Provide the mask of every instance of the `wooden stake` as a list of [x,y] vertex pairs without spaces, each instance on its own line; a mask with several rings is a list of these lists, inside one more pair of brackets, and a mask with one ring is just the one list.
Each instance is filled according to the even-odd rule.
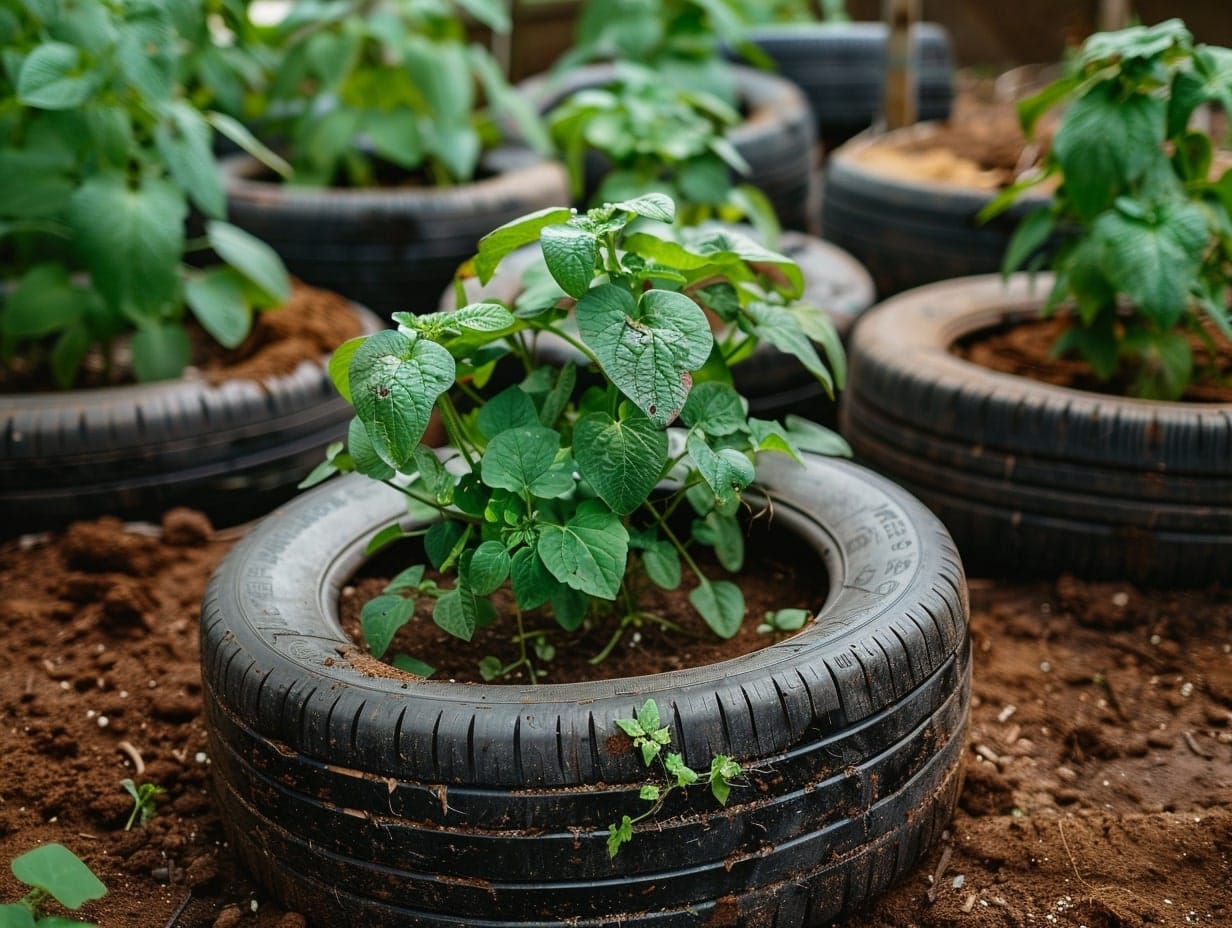
[[916,96],[916,70],[913,62],[911,41],[912,25],[920,20],[922,0],[882,0],[883,18],[888,27],[884,111],[884,121],[887,129],[898,129],[913,124],[917,119]]
[[1099,7],[1098,28],[1102,31],[1115,31],[1126,28],[1130,23],[1132,12],[1130,0],[1100,0]]

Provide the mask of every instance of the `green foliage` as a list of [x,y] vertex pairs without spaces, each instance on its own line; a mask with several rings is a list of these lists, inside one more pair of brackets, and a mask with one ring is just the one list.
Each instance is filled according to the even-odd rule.
[[[1062,241],[1050,261],[1058,280],[1046,306],[1049,312],[1064,304],[1071,309],[1071,325],[1056,350],[1078,352],[1098,377],[1124,380],[1133,395],[1158,399],[1178,399],[1197,368],[1185,331],[1203,334],[1203,314],[1225,333],[1231,332],[1226,288],[1232,272],[1232,169],[1212,177],[1212,139],[1189,124],[1197,108],[1207,102],[1232,107],[1232,50],[1195,44],[1183,24],[1176,19],[1092,36],[1076,56],[1072,71],[1020,105],[1021,122],[1029,135],[1045,112],[1060,105],[1066,106],[1042,172],[1035,181],[1056,176],[1061,182],[1051,204],[1025,216],[1008,248],[1004,270],[1041,264],[1040,247],[1054,232]],[[995,202],[989,212],[999,211],[1030,185],[1022,185]]]
[[[3,58],[0,68],[0,283],[0,362],[31,371],[46,365],[59,385],[72,386],[91,347],[100,347],[108,375],[113,375],[112,352],[120,336],[131,335],[132,373],[141,380],[178,376],[187,362],[186,311],[222,344],[233,348],[247,335],[254,310],[287,300],[290,284],[280,262],[266,246],[225,222],[225,200],[212,149],[215,125],[233,128],[234,120],[199,109],[192,101],[214,102],[201,80],[207,71],[219,98],[244,95],[238,72],[247,60],[238,49],[215,49],[208,41],[207,12],[237,23],[242,8],[233,0],[171,4],[89,4],[21,3],[5,0],[0,5]],[[199,244],[186,240],[184,224],[191,206],[206,218],[207,241],[225,263],[202,271],[184,266],[184,255]]]
[[143,827],[149,823],[156,814],[156,803],[159,797],[165,794],[166,790],[152,783],[144,783],[139,786],[131,779],[126,778],[120,781],[120,785],[134,799],[134,807],[125,826],[125,831],[129,831],[138,820]]
[[[701,779],[698,773],[685,764],[681,754],[667,750],[672,742],[670,728],[662,724],[658,706],[653,699],[647,699],[633,719],[616,719],[616,725],[624,734],[633,739],[633,748],[639,751],[645,766],[659,770],[665,778],[662,782],[644,784],[640,791],[640,798],[651,806],[635,818],[625,814],[619,823],[614,823],[609,827],[608,844],[609,856],[615,858],[622,846],[632,840],[634,825],[658,813],[672,792],[686,789]],[[712,795],[722,805],[726,805],[733,782],[741,773],[741,766],[729,756],[720,754],[712,757],[707,779]]]
[[48,902],[53,900],[68,910],[78,910],[87,902],[101,898],[108,891],[84,862],[61,844],[53,843],[37,847],[13,859],[10,866],[15,879],[31,888],[17,903],[0,904],[0,928],[33,928],[40,925],[49,928],[93,928],[93,924],[46,913],[45,908]]
[[507,82],[488,50],[467,40],[467,16],[498,33],[511,27],[501,0],[399,0],[383,3],[344,3],[327,0],[298,0],[270,35],[271,75],[260,106],[263,125],[272,137],[285,140],[297,185],[372,187],[383,182],[382,164],[406,171],[424,171],[435,184],[467,183],[475,178],[482,151],[500,139],[501,127],[491,113],[516,124],[522,137],[545,151],[549,144],[534,109]]
[[614,80],[606,86],[577,90],[548,113],[549,130],[567,165],[575,198],[583,195],[587,154],[593,152],[602,156],[609,168],[593,198],[595,204],[620,201],[653,190],[674,198],[681,223],[693,226],[714,217],[726,221],[749,220],[772,242],[779,228],[772,206],[755,186],[733,183],[733,175],[748,175],[750,167],[726,135],[740,120],[738,110],[708,90],[675,85],[650,68],[621,61]]
[[773,64],[747,37],[748,28],[763,17],[765,5],[745,0],[587,0],[577,23],[574,46],[556,65],[562,71],[584,62],[611,60],[638,62],[653,71],[663,83],[671,87],[711,93],[732,105],[735,101],[734,77],[723,53],[724,46],[736,47],[750,62],[766,68]]
[[[506,676],[521,668],[533,682],[561,633],[611,622],[611,639],[595,661],[609,653],[625,630],[646,621],[671,622],[639,611],[635,593],[646,582],[665,589],[678,588],[686,571],[694,580],[689,600],[707,625],[723,638],[736,634],[745,616],[744,598],[734,582],[703,576],[692,553],[698,545],[712,547],[725,569],[741,569],[745,546],[737,510],[753,508],[744,493],[753,485],[758,452],[798,454],[806,447],[844,453],[843,441],[816,424],[776,424],[748,417],[747,404],[732,386],[730,365],[749,354],[761,338],[792,346],[829,390],[833,379],[820,357],[841,373],[841,351],[823,312],[797,303],[803,279],[793,262],[728,229],[671,228],[675,205],[659,193],[576,214],[567,210],[536,213],[503,226],[482,239],[474,264],[485,283],[509,254],[533,241],[540,243],[542,281],[527,288],[512,307],[486,300],[428,315],[394,314],[398,327],[344,344],[330,363],[331,377],[356,410],[346,445],[334,445],[306,483],[353,470],[398,486],[417,507],[429,507],[442,517],[423,531],[423,549],[429,564],[454,581],[438,590],[417,565],[362,610],[365,633],[374,654],[381,656],[422,595],[432,596],[434,623],[464,641],[498,618],[492,595],[510,589],[521,658],[506,666],[491,656],[480,664],[484,677]],[[569,342],[594,376],[587,388],[574,363],[546,364],[534,345],[545,334]],[[472,373],[503,357],[521,380],[487,395]],[[432,411],[440,414],[452,447],[447,461],[420,444]],[[528,612],[547,608],[557,628],[527,628]],[[370,550],[406,534],[394,525],[376,536]],[[472,408],[464,415],[455,404],[456,395]]]

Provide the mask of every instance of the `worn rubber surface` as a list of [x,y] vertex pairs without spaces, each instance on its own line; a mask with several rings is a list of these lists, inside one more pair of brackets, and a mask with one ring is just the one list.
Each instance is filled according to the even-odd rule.
[[385,316],[394,311],[429,312],[440,292],[450,281],[459,265],[474,255],[479,239],[497,226],[536,209],[568,204],[568,189],[563,167],[525,149],[507,147],[487,153],[481,161],[482,180],[449,188],[415,187],[364,189],[322,189],[290,186],[260,179],[264,168],[254,159],[240,154],[223,160],[229,220],[256,235],[276,249],[290,271],[308,283],[338,292]]
[[[817,183],[814,169],[816,138],[811,111],[803,94],[795,84],[785,78],[746,67],[735,66],[736,86],[744,121],[730,130],[726,136],[752,168],[747,177],[732,179],[752,184],[766,194],[784,228],[810,232],[816,232]],[[544,114],[576,90],[608,84],[614,77],[616,68],[609,63],[580,67],[561,76],[539,75],[520,82],[518,87]],[[602,168],[601,161],[595,159],[587,164],[589,191],[597,189]]]
[[[7,535],[48,529],[109,513],[128,519],[158,519],[167,508],[184,504],[206,512],[218,524],[234,524],[263,515],[295,493],[295,486],[321,459],[328,443],[344,438],[353,411],[332,386],[323,362],[303,362],[293,373],[261,381],[233,380],[216,385],[187,379],[59,393],[11,394],[0,400],[0,533]],[[367,330],[374,331],[383,323],[372,314],[361,310]]]
[[[315,926],[669,926],[736,925],[819,926],[856,907],[913,867],[946,826],[960,787],[970,673],[965,580],[952,544],[937,520],[902,490],[852,464],[810,456],[803,467],[782,459],[762,467],[778,525],[818,551],[833,581],[808,630],[744,657],[690,670],[585,684],[467,685],[365,673],[371,664],[340,631],[337,614],[339,591],[359,566],[371,534],[404,512],[401,495],[377,483],[348,477],[305,495],[265,520],[229,555],[212,580],[202,610],[202,655],[206,713],[222,818],[243,861],[271,892]],[[746,768],[724,809],[702,785],[664,807],[612,861],[606,849],[607,825],[644,807],[637,792],[649,776],[614,724],[654,697],[686,762],[700,769],[717,753],[730,753]]]
[[1225,580],[1232,565],[1232,404],[1174,403],[1131,399],[1062,388],[985,369],[951,354],[949,346],[968,334],[1037,313],[1052,279],[1041,274],[1032,292],[1027,275],[1015,275],[1007,289],[998,275],[934,284],[884,302],[864,316],[849,346],[850,378],[842,409],[843,431],[862,461],[907,486],[943,518],[972,570],[1054,575],[1060,572],[1162,585],[1193,585]]
[[[886,66],[887,28],[884,22],[851,22],[847,23],[803,23],[762,26],[755,29],[749,38],[777,64],[778,72],[802,89],[814,115],[817,135],[829,148],[872,126],[882,111]],[[911,46],[917,84],[917,118],[921,120],[943,120],[949,117],[954,93],[954,59],[948,31],[937,23],[918,23],[912,31]]]
[[999,271],[1006,246],[1022,216],[1048,201],[1044,194],[1029,194],[1013,208],[984,224],[976,220],[979,211],[990,202],[995,192],[939,183],[871,170],[860,160],[861,152],[880,139],[929,131],[925,125],[878,136],[869,133],[854,138],[833,152],[823,172],[821,223],[823,237],[849,252],[870,270],[881,298],[932,282]]

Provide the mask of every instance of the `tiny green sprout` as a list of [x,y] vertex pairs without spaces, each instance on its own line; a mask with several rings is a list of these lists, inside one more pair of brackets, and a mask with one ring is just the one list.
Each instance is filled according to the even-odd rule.
[[[658,707],[653,699],[647,699],[633,719],[616,719],[616,726],[633,740],[634,747],[640,749],[644,764],[649,767],[656,762],[667,779],[666,783],[646,783],[639,789],[639,798],[650,804],[650,808],[636,818],[624,814],[619,824],[614,823],[609,827],[608,842],[609,857],[614,858],[622,845],[632,840],[634,825],[656,814],[672,792],[696,784],[701,778],[698,773],[686,765],[681,754],[664,750],[672,745],[670,729],[662,725]],[[733,780],[741,774],[741,766],[729,756],[720,754],[712,757],[708,779],[711,792],[721,805],[727,804]]]
[[0,905],[0,928],[31,928],[41,925],[51,928],[95,928],[91,923],[45,914],[43,910],[49,900],[54,900],[67,909],[76,910],[89,901],[101,898],[108,890],[87,865],[71,851],[57,842],[36,847],[11,861],[11,871],[18,881],[32,889],[16,903]]
[[152,820],[156,813],[156,803],[158,798],[166,793],[165,789],[151,783],[144,783],[137,787],[132,779],[126,778],[120,781],[121,787],[132,796],[134,803],[133,809],[125,826],[125,831],[129,831],[139,819],[141,825],[145,826]]
[[812,616],[808,610],[796,608],[790,608],[766,612],[763,622],[759,624],[756,630],[759,634],[767,634],[799,631]]

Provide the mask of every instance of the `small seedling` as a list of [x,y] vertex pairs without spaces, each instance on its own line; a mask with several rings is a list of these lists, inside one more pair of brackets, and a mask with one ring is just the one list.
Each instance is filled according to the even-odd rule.
[[[686,788],[698,782],[700,775],[685,764],[681,754],[664,750],[671,746],[671,736],[669,728],[660,724],[660,716],[656,701],[648,698],[634,719],[618,719],[615,724],[633,740],[634,748],[640,750],[644,764],[649,768],[657,763],[667,778],[665,784],[647,783],[640,790],[640,798],[651,804],[647,811],[635,817],[624,815],[620,823],[610,825],[608,843],[609,856],[615,858],[621,846],[632,839],[634,825],[656,814],[673,791]],[[712,757],[708,779],[711,792],[721,805],[726,805],[733,781],[741,772],[741,766],[729,756],[720,754]]]
[[156,814],[156,803],[158,798],[166,793],[165,789],[152,783],[144,783],[137,787],[132,779],[126,778],[119,782],[123,789],[131,795],[134,801],[134,807],[125,826],[125,831],[129,831],[138,820],[143,827],[149,823]]
[[763,622],[759,624],[756,630],[759,634],[786,633],[799,631],[812,616],[808,610],[796,608],[790,608],[766,612]]
[[30,891],[16,903],[0,905],[0,928],[34,928],[41,925],[47,928],[95,928],[91,923],[45,914],[43,909],[49,900],[54,900],[67,909],[76,910],[87,902],[103,897],[108,890],[84,862],[71,851],[56,842],[40,846],[14,859],[11,863],[11,871],[18,881],[30,887]]

